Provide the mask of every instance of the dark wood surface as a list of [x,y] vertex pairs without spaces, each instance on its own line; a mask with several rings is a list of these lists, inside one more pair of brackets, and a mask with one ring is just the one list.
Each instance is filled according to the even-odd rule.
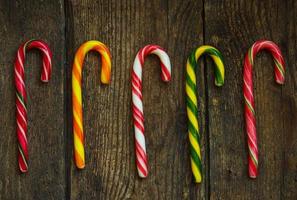
[[[65,56],[64,12],[62,0],[54,3],[49,1],[0,1],[0,22],[1,26],[0,35],[0,46],[1,50],[0,63],[0,94],[0,111],[1,115],[0,120],[0,155],[1,159],[0,176],[0,199],[61,199],[65,198],[66,179],[65,172],[65,135],[64,128],[65,124],[64,107],[64,79],[65,69],[63,60]],[[14,61],[18,47],[22,42],[32,38],[40,38],[46,41],[53,52],[53,65],[52,78],[46,85],[40,81],[40,76],[42,64],[40,53],[35,50],[28,52],[26,56],[25,69],[25,80],[28,98],[28,122],[29,170],[27,174],[21,174],[18,168],[17,157],[17,144],[15,114]]]
[[[229,2],[221,3],[214,1],[205,1],[205,42],[216,45],[224,53],[226,69],[226,82],[223,88],[217,89],[213,83],[213,70],[208,67],[207,71],[209,124],[210,146],[209,150],[210,160],[210,199],[297,199],[297,193],[294,189],[297,183],[297,148],[296,113],[297,109],[296,104],[297,97],[296,92],[296,24],[296,10],[297,6],[295,1],[274,1],[258,2],[260,1],[233,3]],[[242,70],[244,54],[251,45],[258,39],[267,39],[275,41],[280,47],[284,55],[287,69],[285,85],[281,86],[275,83],[274,79],[273,62],[271,56],[263,52],[255,59],[254,72],[254,88],[259,150],[259,177],[254,180],[249,179],[247,175],[248,166],[247,159],[247,142],[244,130],[242,82]],[[208,66],[213,63],[207,63]]]
[[[296,129],[297,115],[297,69],[296,65],[297,27],[297,3],[292,0],[286,1],[256,1],[172,0],[168,1],[68,0],[9,1],[1,0],[0,5],[0,93],[0,157],[2,162],[0,169],[0,199],[293,199],[297,199],[297,133]],[[244,129],[242,83],[242,69],[244,55],[253,42],[263,38],[272,40],[279,45],[284,55],[287,69],[285,86],[276,85],[273,78],[273,63],[270,55],[263,52],[256,58],[254,70],[254,86],[259,146],[259,177],[255,180],[249,179],[247,172],[247,144]],[[187,57],[192,50],[203,44],[215,45],[223,54],[225,62],[226,78],[224,87],[220,88],[214,86],[213,62],[207,58],[200,59],[197,73],[200,130],[202,135],[203,181],[200,185],[194,183],[190,167],[185,100],[185,65]],[[52,78],[48,84],[41,84],[40,79],[41,59],[38,51],[29,52],[26,57],[26,82],[28,94],[29,140],[29,173],[20,175],[17,163],[17,140],[15,130],[15,94],[13,72],[13,63],[18,46],[24,41],[32,38],[44,39],[49,44],[53,53],[53,71]],[[158,44],[166,49],[172,62],[172,80],[168,83],[162,83],[160,76],[160,68],[158,58],[152,55],[146,59],[143,76],[143,94],[147,149],[149,162],[149,175],[147,179],[140,179],[137,174],[135,163],[134,138],[131,110],[131,68],[137,51],[146,44]],[[71,71],[74,54],[78,47],[84,42],[91,39],[101,41],[109,47],[112,55],[112,83],[104,87],[100,82],[100,56],[96,53],[90,52],[85,60],[83,74],[83,105],[86,159],[86,167],[83,171],[76,168],[73,161],[73,147],[71,97]]]

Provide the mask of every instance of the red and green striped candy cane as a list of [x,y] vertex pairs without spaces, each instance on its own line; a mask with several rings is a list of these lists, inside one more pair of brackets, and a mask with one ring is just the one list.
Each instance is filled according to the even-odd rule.
[[245,57],[244,64],[243,81],[244,79],[243,87],[243,91],[245,103],[244,105],[245,115],[245,121],[248,144],[249,154],[248,160],[249,162],[249,176],[252,178],[256,178],[258,173],[258,152],[257,141],[256,126],[254,98],[253,91],[252,68],[254,63],[254,59],[258,52],[262,50],[267,50],[272,54],[274,61],[275,65],[274,69],[275,75],[275,79],[278,84],[283,84],[285,79],[284,77],[285,71],[284,60],[280,50],[278,46],[271,41],[261,40],[254,43],[247,53]]
[[25,73],[24,69],[25,55],[27,51],[33,49],[37,49],[41,51],[42,55],[43,64],[41,76],[41,82],[48,82],[50,78],[51,74],[51,64],[52,54],[47,44],[40,40],[29,40],[21,45],[18,50],[14,66],[15,77],[16,97],[16,123],[17,127],[16,129],[18,140],[18,145],[19,153],[18,157],[19,167],[21,172],[27,172],[28,168],[28,153],[27,130],[27,96],[25,86]]

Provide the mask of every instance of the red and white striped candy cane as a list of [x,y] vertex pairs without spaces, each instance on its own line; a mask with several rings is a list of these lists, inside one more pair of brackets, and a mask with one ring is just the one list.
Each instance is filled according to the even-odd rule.
[[19,167],[21,172],[27,172],[28,168],[28,153],[27,130],[27,110],[26,106],[27,102],[27,98],[24,79],[25,74],[24,67],[25,55],[28,50],[35,48],[41,51],[42,53],[43,66],[42,68],[41,81],[48,82],[50,78],[51,74],[51,62],[52,54],[47,44],[40,40],[29,40],[23,44],[19,47],[15,61],[14,69],[15,75],[16,99],[16,122],[17,128],[16,128],[19,145],[18,147],[19,151],[18,159],[19,161]]
[[144,60],[146,56],[150,54],[154,54],[158,56],[160,60],[162,75],[161,73],[162,80],[166,82],[170,81],[171,77],[171,66],[170,62],[169,57],[165,51],[159,46],[155,45],[148,45],[139,50],[134,61],[133,67],[132,78],[132,99],[133,103],[132,107],[133,109],[133,113],[135,136],[135,144],[136,160],[137,168],[139,176],[143,178],[147,177],[148,171],[146,149],[145,143],[144,128],[143,104],[142,101],[142,68],[144,64]]
[[275,79],[278,84],[283,84],[285,79],[284,77],[285,71],[284,60],[280,50],[276,44],[270,41],[261,40],[254,43],[253,45],[249,50],[245,57],[244,66],[244,77],[243,90],[245,102],[244,108],[245,110],[245,116],[246,132],[248,137],[249,159],[248,157],[249,163],[249,176],[252,178],[256,178],[258,173],[258,149],[257,145],[256,124],[254,104],[253,86],[252,73],[252,68],[254,61],[254,59],[258,52],[262,50],[268,50],[272,54],[274,61],[275,65],[274,69],[275,75]]

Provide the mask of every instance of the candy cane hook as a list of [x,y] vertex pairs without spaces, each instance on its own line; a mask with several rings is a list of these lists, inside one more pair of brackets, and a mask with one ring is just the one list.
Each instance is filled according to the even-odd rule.
[[257,145],[256,124],[254,104],[253,87],[252,72],[252,68],[254,63],[254,59],[258,52],[262,50],[268,50],[272,54],[274,61],[275,65],[274,69],[275,75],[275,79],[278,84],[283,84],[285,79],[284,77],[285,71],[284,60],[280,50],[278,46],[274,42],[270,41],[261,40],[254,43],[245,56],[244,67],[244,75],[243,91],[245,102],[244,106],[245,112],[245,118],[246,130],[248,141],[249,155],[248,159],[249,163],[249,176],[252,178],[256,178],[258,173],[258,149]]
[[169,57],[165,51],[159,46],[155,45],[148,45],[139,50],[134,61],[133,67],[132,78],[132,98],[133,106],[132,104],[134,124],[135,138],[135,142],[136,162],[138,173],[141,178],[147,177],[148,173],[148,167],[145,142],[144,129],[144,117],[143,113],[142,92],[142,68],[144,64],[144,58],[150,54],[154,54],[158,56],[160,60],[162,75],[161,73],[162,80],[166,82],[170,81],[171,77],[171,66],[170,62]]
[[27,124],[27,97],[25,85],[25,75],[24,66],[26,50],[27,51],[35,48],[41,51],[42,55],[43,65],[41,75],[41,82],[48,82],[50,78],[51,74],[51,64],[52,54],[50,50],[48,45],[44,42],[40,40],[29,40],[24,43],[19,47],[15,61],[14,68],[15,77],[16,97],[16,123],[17,127],[16,129],[18,140],[18,159],[19,167],[20,171],[24,173],[28,171],[28,152],[27,129],[28,131]]
[[74,149],[75,161],[76,165],[79,169],[83,169],[85,166],[85,162],[84,139],[83,123],[82,100],[82,93],[81,89],[82,79],[82,72],[83,62],[85,57],[88,52],[93,50],[98,52],[101,56],[101,61],[102,65],[101,70],[101,81],[103,84],[107,84],[110,82],[111,74],[111,56],[108,48],[102,43],[98,41],[87,41],[79,47],[75,55],[74,60],[72,71],[72,90],[73,112],[73,123],[74,145]]
[[193,51],[189,57],[187,61],[186,70],[186,101],[187,105],[188,127],[188,133],[190,142],[191,162],[192,171],[196,182],[200,183],[202,178],[201,174],[202,170],[200,143],[201,137],[199,132],[198,117],[197,92],[196,91],[197,88],[195,71],[198,66],[197,60],[204,54],[210,55],[215,64],[215,86],[222,86],[224,83],[224,66],[222,56],[220,52],[215,48],[211,46],[207,46],[202,46]]

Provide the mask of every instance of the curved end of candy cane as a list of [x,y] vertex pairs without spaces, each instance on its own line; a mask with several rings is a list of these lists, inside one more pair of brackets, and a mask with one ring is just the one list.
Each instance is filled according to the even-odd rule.
[[140,73],[136,73],[140,75],[141,75],[141,70],[144,60],[145,57],[150,54],[154,54],[157,55],[160,60],[161,71],[161,75],[162,81],[167,82],[169,82],[171,79],[171,64],[169,56],[165,50],[161,47],[159,45],[151,44],[150,45],[146,45],[146,46],[139,50],[134,62],[133,69],[135,70],[139,69]]
[[201,179],[195,179],[195,183],[199,184],[203,181]]
[[223,86],[224,84],[224,80],[220,80],[220,81],[216,79],[215,80],[215,85],[219,87]]
[[256,179],[257,176],[255,175],[250,175],[248,176],[252,179]]
[[22,169],[20,168],[21,173],[27,173],[28,171],[28,169]]
[[81,165],[76,165],[78,169],[82,170],[83,169],[85,168],[85,164]]
[[28,168],[27,167],[23,167],[19,162],[19,168],[21,173],[24,173],[28,172]]
[[252,179],[256,179],[257,175],[257,174],[258,173],[249,171],[249,177]]
[[284,85],[285,80],[276,80],[276,83],[280,85]]
[[27,173],[28,171],[28,169],[22,169],[20,168],[21,173]]
[[196,66],[193,68],[196,68],[198,59],[204,54],[211,56],[212,59],[215,65],[215,71],[214,69],[215,77],[215,85],[219,87],[223,85],[224,84],[225,74],[225,69],[224,64],[223,57],[220,51],[214,47],[209,45],[204,45],[199,47],[191,53],[190,57],[188,58],[187,65],[191,65]]
[[101,83],[106,85],[110,84],[111,80],[111,78],[110,77],[106,78],[108,77],[101,77]]
[[161,64],[161,71],[162,69],[161,77],[164,82],[169,82],[171,79],[171,65],[169,57],[167,54],[167,53],[164,52],[164,54],[161,58],[160,56],[161,61],[160,66]]
[[138,169],[138,174],[140,178],[147,178],[148,174],[148,172],[144,172],[146,173],[144,174],[139,170]]
[[102,62],[101,75],[101,83],[104,84],[109,84],[111,81],[111,58],[110,56],[106,58],[103,58],[107,61]]
[[162,73],[161,78],[162,78],[162,82],[163,80],[166,84],[167,83],[171,81],[171,76],[167,76]]
[[257,166],[256,168],[253,166],[249,166],[249,176],[251,179],[255,179],[257,177],[258,173]]
[[219,87],[223,86],[225,81],[225,70],[223,60],[217,61],[215,60],[216,67],[215,70],[215,85]]
[[194,182],[197,183],[201,183],[202,181],[202,179],[201,175],[193,172],[194,178],[195,179]]
[[193,174],[195,181],[194,179],[195,183],[201,183],[202,181],[201,173],[197,171],[196,170],[198,169],[194,170],[193,169],[195,168],[192,168],[192,170]]
[[22,152],[20,148],[19,151],[20,149],[18,156],[18,162],[19,168],[22,173],[26,173],[28,170],[28,165],[26,159],[28,159],[28,157],[25,157],[24,153],[23,155],[23,150]]
[[282,75],[281,77],[276,76],[275,79],[277,84],[283,85],[285,81],[285,79]]
[[47,79],[40,78],[42,79],[40,80],[44,83],[48,83],[50,81]]
[[85,167],[84,151],[83,149],[82,153],[81,151],[79,155],[76,151],[74,154],[75,163],[77,168],[80,169],[84,169]]
[[42,72],[41,77],[41,81],[45,83],[49,82],[49,81],[51,77],[51,71],[49,71],[45,69],[43,69]]
[[284,63],[282,66],[284,67],[279,67],[279,69],[277,63],[275,66],[275,79],[276,83],[279,83],[277,84],[283,85],[285,81],[285,70]]
[[83,161],[77,161],[76,159],[76,167],[79,169],[84,169],[85,167],[85,162]]

